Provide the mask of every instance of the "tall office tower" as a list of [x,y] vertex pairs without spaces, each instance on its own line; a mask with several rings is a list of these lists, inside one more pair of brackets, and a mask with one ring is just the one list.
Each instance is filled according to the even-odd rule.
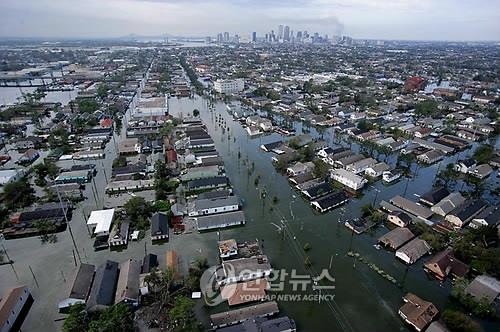
[[303,38],[308,38],[309,36],[307,31],[305,31],[307,30],[303,31]]
[[284,29],[283,40],[285,41],[289,41],[290,39],[290,30],[289,26],[285,26]]
[[230,41],[229,32],[224,32],[224,42],[228,42]]
[[252,42],[255,43],[257,39],[256,32],[252,32]]
[[274,42],[275,40],[276,39],[274,30],[272,30],[271,33],[269,40],[270,42]]
[[278,39],[281,39],[279,40],[283,39],[283,35],[284,29],[283,25],[279,25],[278,34]]
[[296,36],[298,40],[302,39],[302,31],[298,31],[297,34],[297,36]]
[[218,33],[217,38],[217,42],[219,43],[223,42],[223,35],[222,33]]

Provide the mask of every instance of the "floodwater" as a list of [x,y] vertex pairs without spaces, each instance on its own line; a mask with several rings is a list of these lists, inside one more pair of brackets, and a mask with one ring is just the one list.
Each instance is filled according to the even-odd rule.
[[[427,257],[412,265],[406,274],[406,266],[395,259],[394,253],[373,248],[377,238],[389,230],[383,226],[362,235],[352,237],[352,233],[338,221],[359,216],[361,205],[389,199],[398,194],[402,195],[406,185],[406,179],[391,186],[384,186],[380,181],[373,186],[381,191],[377,196],[374,188],[368,188],[360,199],[351,199],[345,208],[345,216],[340,208],[323,215],[315,214],[307,203],[289,185],[286,177],[277,173],[271,162],[272,155],[261,150],[259,145],[283,139],[278,133],[251,139],[239,123],[232,120],[223,103],[217,103],[214,111],[209,111],[205,101],[198,97],[194,99],[170,99],[170,113],[190,115],[194,109],[198,109],[216,145],[217,149],[224,159],[227,175],[231,179],[235,192],[243,201],[247,224],[242,227],[220,231],[222,239],[234,238],[238,241],[260,239],[275,271],[283,269],[290,274],[296,269],[296,275],[318,276],[323,269],[329,269],[330,274],[335,280],[333,290],[324,290],[320,293],[334,295],[334,300],[319,303],[308,301],[278,301],[282,313],[296,320],[299,331],[406,331],[407,328],[397,314],[398,309],[402,304],[402,296],[409,291],[433,303],[442,311],[446,305],[451,285],[430,279],[424,272],[422,266]],[[432,187],[434,176],[440,165],[419,169],[417,176],[408,183],[406,198],[418,200],[414,194],[421,194]],[[368,262],[375,264],[398,281],[399,286],[383,278],[365,264],[346,255],[350,247]],[[320,294],[309,285],[306,291],[298,294]],[[329,141],[335,140],[334,133],[329,131],[323,135]],[[283,237],[276,228],[284,222],[286,229]],[[311,268],[305,268],[304,261],[306,256],[310,257],[312,264]],[[211,313],[227,310],[224,306],[209,309]],[[287,282],[285,293],[296,294]],[[205,244],[213,247],[217,245],[212,237]],[[274,206],[270,200],[276,195],[280,201]],[[303,248],[307,242],[313,248],[306,253]],[[254,180],[258,175],[261,179],[256,187]],[[263,191],[267,193],[267,199],[260,198]],[[300,134],[301,126],[296,123],[295,127]],[[313,136],[317,135],[313,127],[310,132]],[[467,151],[460,154],[465,157]],[[449,161],[444,161],[442,168]],[[291,280],[290,275],[284,280]]]

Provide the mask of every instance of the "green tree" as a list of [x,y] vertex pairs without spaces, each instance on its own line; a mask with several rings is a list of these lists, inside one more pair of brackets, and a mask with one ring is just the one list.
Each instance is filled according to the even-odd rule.
[[92,99],[80,99],[78,102],[78,109],[80,113],[93,113],[98,109],[98,105],[96,100]]
[[315,177],[322,178],[326,178],[329,174],[331,167],[326,163],[319,159],[313,161],[314,165],[313,174]]
[[209,268],[208,261],[206,257],[200,257],[195,260],[193,265],[189,267],[188,276],[186,279],[186,287],[192,291],[200,291],[200,281],[201,277],[205,271]]
[[88,332],[88,326],[90,319],[86,311],[84,304],[74,304],[69,309],[69,314],[65,320],[63,326],[63,332]]
[[[131,198],[124,204],[124,208],[132,223],[132,226],[139,224],[139,221],[143,221],[149,216],[152,210],[150,203],[146,201],[143,197],[136,196]],[[142,220],[139,218],[143,218]]]
[[416,114],[423,117],[432,116],[439,116],[439,114],[437,106],[437,102],[433,100],[426,100],[419,103],[415,106],[415,114]]
[[446,309],[442,314],[442,318],[446,325],[450,330],[452,332],[481,332],[482,330],[479,324],[471,319],[471,318],[462,312],[450,309]]
[[174,331],[193,331],[193,326],[196,322],[194,321],[193,316],[194,301],[189,298],[185,296],[178,296],[175,300],[173,305],[168,314],[169,319],[171,323],[174,327]]
[[483,144],[478,147],[475,151],[473,156],[475,160],[479,163],[485,163],[489,162],[493,158],[495,151],[493,146],[485,144]]
[[26,178],[19,179],[20,180],[6,184],[4,187],[3,197],[5,206],[9,209],[31,206],[35,200],[34,190]]
[[133,314],[129,305],[123,304],[117,304],[108,308],[99,314],[99,318],[90,322],[89,327],[89,332],[131,332],[135,331],[134,325]]

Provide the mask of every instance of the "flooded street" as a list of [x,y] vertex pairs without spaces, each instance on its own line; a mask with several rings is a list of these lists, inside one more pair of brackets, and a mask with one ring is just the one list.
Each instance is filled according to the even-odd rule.
[[[351,199],[345,208],[345,217],[339,209],[323,215],[315,214],[305,200],[289,186],[287,178],[277,173],[271,162],[271,154],[263,152],[260,148],[261,144],[283,139],[277,134],[250,139],[240,124],[232,120],[223,103],[217,104],[215,112],[209,112],[202,99],[170,99],[170,113],[187,115],[197,108],[216,144],[217,149],[224,158],[227,174],[231,180],[236,194],[242,198],[247,221],[246,226],[220,232],[222,239],[234,238],[238,241],[261,239],[264,244],[264,251],[269,256],[274,269],[284,269],[289,272],[297,268],[297,273],[318,276],[322,269],[327,269],[332,261],[330,273],[335,279],[335,289],[327,292],[335,295],[335,300],[329,303],[279,302],[282,312],[296,320],[301,331],[322,331],[328,321],[333,331],[396,331],[407,329],[396,313],[402,302],[402,296],[409,291],[416,293],[440,307],[444,306],[450,285],[428,279],[422,268],[424,259],[410,267],[403,288],[399,287],[384,279],[366,265],[359,262],[354,265],[353,259],[346,255],[351,242],[351,232],[337,221],[359,216],[361,205],[374,201],[375,189],[367,190],[361,199]],[[384,226],[365,234],[356,236],[352,239],[352,251],[357,252],[367,261],[373,263],[402,283],[405,275],[405,265],[395,259],[394,253],[383,250],[378,251],[373,247],[378,237],[388,231]],[[408,184],[407,197],[420,193],[432,187],[433,177],[438,165],[420,170],[418,176]],[[377,198],[377,202],[403,193],[407,181],[401,181],[389,187],[377,182],[376,187],[382,189]],[[313,262],[310,270],[304,266],[305,253],[303,247],[306,242],[313,248],[307,253]],[[229,129],[224,134],[215,121],[221,115]],[[280,225],[283,219],[287,230],[283,239],[273,224]],[[279,202],[270,210],[273,196],[279,197]],[[267,198],[262,201],[260,192],[267,191]],[[258,187],[253,183],[257,174],[260,178]],[[249,170],[253,163],[255,170],[249,175]],[[310,286],[306,293],[314,293]],[[211,246],[215,247],[216,243],[212,241]],[[213,312],[222,310],[216,307]]]

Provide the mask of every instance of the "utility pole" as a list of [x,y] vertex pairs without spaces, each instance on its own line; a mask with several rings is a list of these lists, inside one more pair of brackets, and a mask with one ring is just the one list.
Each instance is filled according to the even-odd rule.
[[38,289],[39,287],[39,285],[35,275],[30,265],[28,265],[30,271],[34,279],[35,283],[37,287]]
[[[67,211],[64,207],[63,204],[58,187],[56,185],[56,190],[57,194],[60,204],[61,209],[62,209],[65,221],[67,226],[75,249],[80,263],[82,262],[73,234],[70,224],[67,217]],[[76,265],[76,259],[75,261],[75,267]]]

